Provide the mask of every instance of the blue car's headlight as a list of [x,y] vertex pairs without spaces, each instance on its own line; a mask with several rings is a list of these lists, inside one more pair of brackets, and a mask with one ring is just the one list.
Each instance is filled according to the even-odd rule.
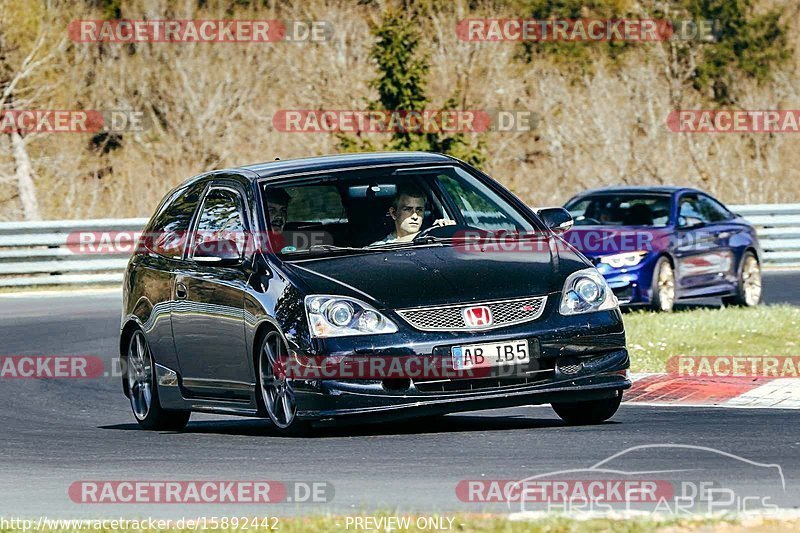
[[645,258],[648,253],[647,251],[638,251],[634,252],[624,253],[607,256],[600,258],[600,262],[608,265],[614,268],[619,268],[636,266]]
[[562,299],[559,310],[561,315],[572,315],[618,308],[618,301],[603,277],[596,269],[590,268],[575,272],[568,277],[563,288]]
[[305,298],[305,304],[311,335],[319,338],[372,334],[397,333],[397,327],[394,323],[368,304],[353,298],[329,295],[310,295]]

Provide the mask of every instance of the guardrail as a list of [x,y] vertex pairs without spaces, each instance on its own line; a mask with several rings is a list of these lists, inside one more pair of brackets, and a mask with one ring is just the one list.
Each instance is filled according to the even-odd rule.
[[766,266],[800,268],[800,204],[755,204],[751,205],[733,205],[727,206],[733,211],[739,214],[756,226],[760,242],[764,252],[764,262]]
[[[0,223],[0,287],[26,287],[52,285],[120,284],[128,259],[126,252],[96,254],[74,253],[68,245],[68,241],[74,244],[77,232],[134,232],[141,231],[148,219],[132,218],[128,219],[104,219],[76,221],[12,222]],[[732,210],[746,218],[757,227],[762,246],[765,252],[764,261],[766,266],[791,267],[800,268],[800,204],[729,205]]]
[[149,219],[133,218],[129,219],[112,219],[29,222],[10,222],[0,223],[0,287],[28,287],[50,285],[120,284],[130,254],[125,252],[95,254],[73,253],[67,242],[74,243],[77,232],[136,232],[142,230]]

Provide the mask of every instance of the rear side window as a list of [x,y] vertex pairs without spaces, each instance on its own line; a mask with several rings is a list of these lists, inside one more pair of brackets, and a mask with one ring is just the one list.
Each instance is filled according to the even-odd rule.
[[196,209],[205,184],[200,184],[177,191],[157,215],[146,232],[147,238],[146,248],[159,255],[172,259],[181,259],[191,221]]
[[242,201],[239,194],[229,189],[212,189],[206,196],[198,222],[195,239],[195,248],[204,244],[216,241],[228,240],[236,242],[239,247],[240,255],[243,248],[243,242],[246,236],[246,230],[243,215]]

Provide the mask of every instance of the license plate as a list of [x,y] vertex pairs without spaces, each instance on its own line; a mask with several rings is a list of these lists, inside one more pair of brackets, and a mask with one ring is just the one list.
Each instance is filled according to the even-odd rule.
[[455,370],[465,370],[479,368],[525,364],[530,362],[528,340],[519,340],[508,342],[478,344],[453,347],[451,352]]

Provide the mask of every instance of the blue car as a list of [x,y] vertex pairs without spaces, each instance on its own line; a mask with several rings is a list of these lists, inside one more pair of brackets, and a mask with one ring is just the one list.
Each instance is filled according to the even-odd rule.
[[762,291],[761,262],[762,253],[754,227],[707,193],[692,188],[659,186],[655,187],[617,187],[589,190],[574,197],[564,205],[575,220],[575,226],[562,237],[593,262],[606,279],[622,306],[646,306],[659,311],[671,311],[676,302],[697,298],[721,297],[726,305],[753,306],[760,304]]

